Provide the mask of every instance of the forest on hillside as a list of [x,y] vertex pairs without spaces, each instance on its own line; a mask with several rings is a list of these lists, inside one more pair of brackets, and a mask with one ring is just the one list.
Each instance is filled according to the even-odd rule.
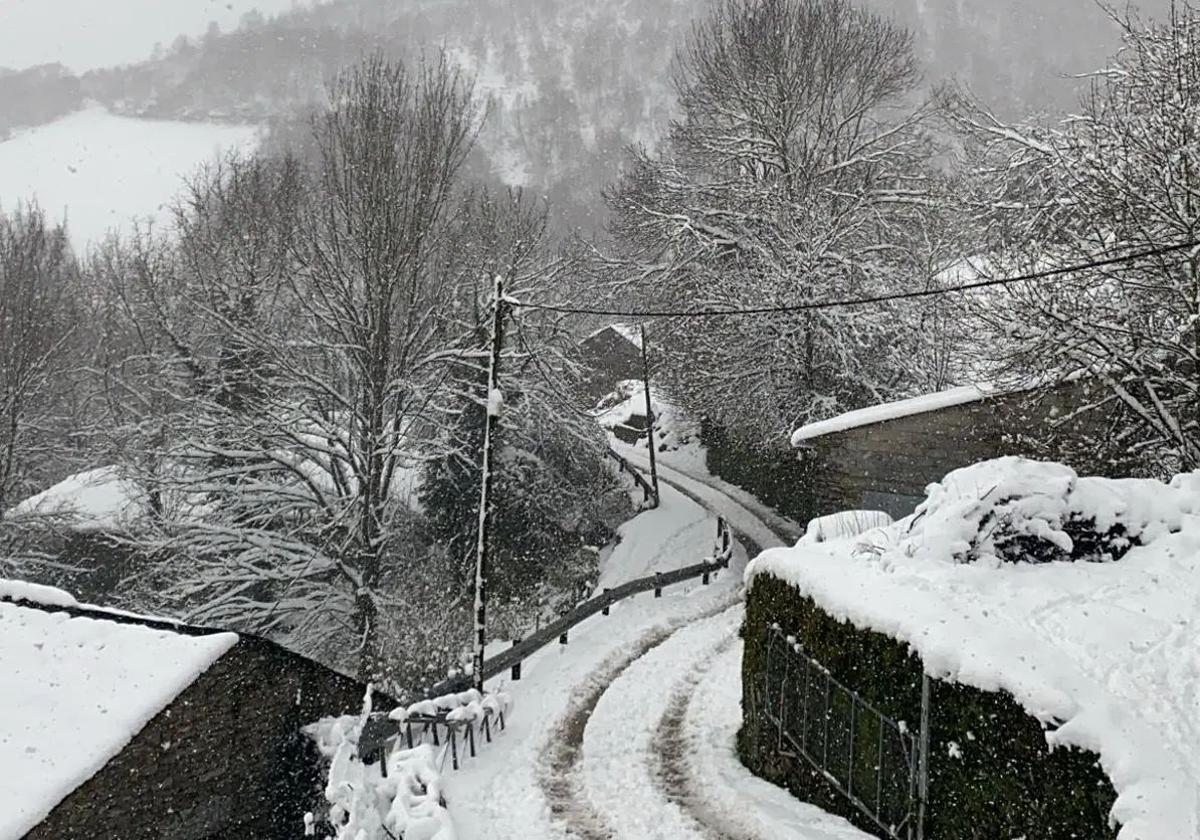
[[[402,4],[380,0],[337,0],[270,18],[248,12],[237,31],[222,32],[214,26],[204,37],[161,45],[143,63],[74,75],[57,65],[0,72],[0,135],[56,118],[93,99],[119,114],[161,118],[273,123],[281,135],[323,98],[325,85],[339,69],[376,50],[393,57],[413,57],[442,45],[489,102],[490,116],[470,166],[476,176],[497,184],[526,187],[550,201],[554,227],[598,232],[607,216],[597,199],[597,186],[615,178],[625,146],[655,143],[676,107],[669,76],[674,48],[708,6],[707,0],[608,0],[602,3],[547,0],[419,0]],[[1080,84],[1063,76],[1096,69],[1118,44],[1118,30],[1097,3],[1085,0],[1049,4],[1031,0],[963,3],[956,0],[873,0],[868,5],[912,30],[922,67],[922,91],[951,78],[959,80],[1004,115],[1075,106]],[[1162,13],[1166,0],[1144,0],[1146,13]]]

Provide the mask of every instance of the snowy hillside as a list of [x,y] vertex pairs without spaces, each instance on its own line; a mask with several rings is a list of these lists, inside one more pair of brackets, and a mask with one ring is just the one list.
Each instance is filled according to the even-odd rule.
[[258,132],[255,127],[131,119],[113,115],[99,107],[92,107],[35,129],[24,131],[0,144],[0,207],[11,210],[17,202],[34,198],[53,218],[67,217],[73,244],[81,249],[89,242],[99,240],[111,227],[125,228],[133,217],[167,221],[166,206],[181,186],[183,177],[224,150],[254,148]]

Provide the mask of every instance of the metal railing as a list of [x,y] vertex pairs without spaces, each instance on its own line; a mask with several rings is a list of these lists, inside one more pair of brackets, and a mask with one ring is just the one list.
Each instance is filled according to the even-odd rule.
[[[723,517],[718,517],[714,555],[699,563],[667,572],[658,573],[630,581],[605,591],[581,604],[525,639],[515,641],[512,647],[486,660],[483,666],[483,678],[487,680],[509,669],[514,680],[520,680],[520,664],[535,652],[555,641],[566,645],[569,640],[569,631],[585,620],[597,614],[608,615],[612,605],[637,594],[651,591],[660,598],[665,587],[700,577],[706,586],[717,572],[727,568],[732,557],[733,540],[731,528]],[[429,696],[438,696],[467,689],[472,681],[470,676],[463,674],[439,683],[427,691]]]
[[838,681],[822,664],[808,655],[799,642],[775,625],[768,630],[766,667],[751,688],[751,714],[761,715],[776,728],[778,754],[807,763],[890,839],[897,840],[923,840],[924,805],[927,791],[929,694],[927,676],[923,680],[920,730],[914,735],[905,724],[890,718],[849,687]]
[[[597,614],[608,615],[611,606],[636,594],[652,591],[660,598],[665,587],[699,577],[707,585],[716,573],[728,567],[732,558],[733,533],[725,519],[718,516],[714,555],[694,565],[633,580],[605,591],[582,603],[566,614],[525,639],[515,642],[511,648],[485,660],[483,670],[485,681],[509,669],[513,680],[520,680],[522,661],[552,642],[568,644],[570,630],[585,620]],[[458,768],[460,760],[459,739],[464,740],[472,758],[475,754],[477,737],[471,724],[449,720],[444,713],[430,716],[411,716],[403,723],[398,723],[381,714],[372,715],[365,723],[359,739],[359,754],[368,762],[380,757],[387,744],[398,740],[410,746],[430,740],[436,746],[448,745],[454,769]],[[469,689],[475,681],[469,674],[461,674],[434,685],[425,693],[428,698],[442,697]],[[481,722],[481,736],[490,742],[492,733],[489,717],[485,716]],[[504,718],[501,712],[497,721],[500,730],[504,728]]]
[[643,493],[643,501],[639,510],[644,510],[657,508],[659,504],[659,497],[651,483],[640,470],[635,467],[626,459],[610,447],[607,451],[608,456],[615,460],[620,473],[630,475]]
[[447,754],[455,770],[459,769],[464,748],[471,759],[477,755],[477,741],[482,738],[488,743],[492,741],[494,719],[496,728],[502,732],[505,728],[505,716],[502,708],[493,713],[489,708],[479,721],[451,719],[444,711],[434,715],[412,715],[400,724],[381,714],[373,714],[364,724],[358,740],[358,754],[367,763],[379,761],[385,775],[387,763],[381,760],[389,742],[400,744],[410,749],[422,744],[429,744],[443,750],[443,759]]

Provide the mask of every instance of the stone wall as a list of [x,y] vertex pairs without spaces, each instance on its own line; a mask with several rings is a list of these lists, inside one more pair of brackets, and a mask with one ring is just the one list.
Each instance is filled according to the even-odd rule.
[[802,453],[810,468],[810,485],[804,489],[817,516],[852,509],[879,509],[898,517],[911,513],[924,496],[925,487],[951,471],[979,461],[1009,455],[1064,461],[1083,475],[1127,475],[1132,468],[1113,448],[1106,431],[1108,418],[1097,412],[1054,425],[1092,397],[1087,383],[1072,383],[1047,391],[1019,393],[986,398],[979,401],[868,425],[816,438]]
[[608,394],[613,392],[617,383],[624,380],[642,378],[642,362],[639,348],[613,329],[605,329],[585,340],[581,346],[584,362],[589,370],[580,386],[582,395],[594,404]]
[[[964,684],[931,680],[928,795],[924,837],[940,840],[973,840],[1023,837],[1035,840],[1112,840],[1119,829],[1109,819],[1117,794],[1092,753],[1068,748],[1049,749],[1044,725],[1029,714],[1006,692],[987,692]],[[917,734],[921,715],[921,662],[906,645],[881,634],[838,621],[790,585],[769,575],[758,576],[749,591],[743,630],[743,724],[738,736],[739,756],[753,773],[788,789],[800,799],[848,819],[869,834],[887,836],[805,759],[782,746],[777,727],[763,713],[762,706],[779,698],[764,697],[760,686],[767,667],[768,630],[774,623],[841,682],[882,713]],[[824,724],[824,732],[857,731],[859,793],[873,792],[877,767],[871,765],[878,737],[864,714],[856,731],[847,710],[833,709]],[[893,776],[891,789],[908,787],[907,775]],[[788,700],[799,705],[798,692],[789,687]]]
[[27,840],[233,840],[293,840],[304,835],[303,814],[320,806],[322,781],[315,751],[300,729],[325,716],[358,712],[364,695],[362,685],[268,642],[245,636],[240,642],[147,724],[125,749],[65,799],[27,836]]

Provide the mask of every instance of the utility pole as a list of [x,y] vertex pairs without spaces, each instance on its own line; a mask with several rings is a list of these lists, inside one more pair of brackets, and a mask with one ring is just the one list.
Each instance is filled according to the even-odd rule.
[[660,494],[656,463],[656,450],[654,436],[654,427],[655,417],[653,412],[650,388],[650,380],[648,360],[648,354],[644,324],[640,329],[642,364],[647,423],[649,459],[652,486],[654,493],[654,507],[658,507],[660,500]]
[[489,571],[489,529],[491,517],[490,491],[492,486],[493,452],[503,398],[498,382],[504,336],[503,291],[503,280],[498,275],[494,280],[491,346],[486,404],[487,410],[481,464],[481,483],[477,540],[475,586],[475,645],[472,676],[475,688],[482,693],[484,685],[483,669],[486,641],[486,616],[487,586]]

